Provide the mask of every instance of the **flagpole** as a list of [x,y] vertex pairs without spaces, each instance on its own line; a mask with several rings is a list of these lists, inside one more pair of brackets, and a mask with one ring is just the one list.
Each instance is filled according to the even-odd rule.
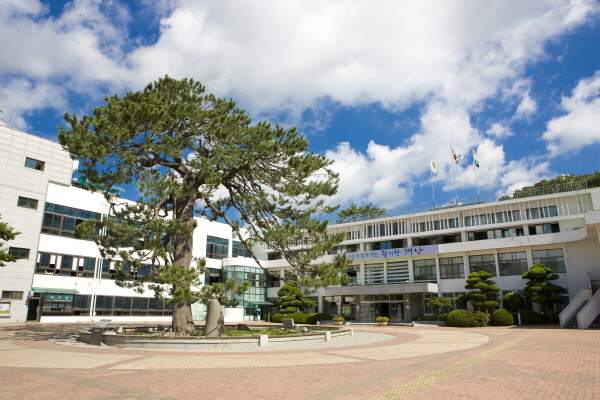
[[455,165],[454,152],[451,146],[452,170],[453,168],[453,178],[455,190],[455,198],[456,206],[458,206],[458,199],[456,183],[455,174],[455,170],[454,163]]
[[436,206],[435,195],[433,181],[433,174],[432,161],[430,156],[429,155],[430,165],[430,180],[432,189],[433,203],[433,207],[435,210]]
[[478,202],[481,202],[480,197],[480,193],[478,187],[477,174],[476,170],[477,168],[475,164],[476,163],[473,163],[474,173],[475,173],[475,177],[477,192]]

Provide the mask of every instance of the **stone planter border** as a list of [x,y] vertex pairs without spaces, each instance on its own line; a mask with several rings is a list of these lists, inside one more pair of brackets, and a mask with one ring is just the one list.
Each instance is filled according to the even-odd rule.
[[[272,336],[254,334],[250,331],[248,336],[226,336],[218,338],[186,337],[142,335],[123,333],[117,333],[109,327],[102,335],[102,343],[106,345],[121,348],[156,348],[179,349],[195,349],[199,350],[209,348],[214,349],[225,348],[231,345],[247,347],[265,346],[272,344],[305,341],[329,341],[336,337],[347,336],[353,336],[353,329],[344,327],[338,328],[328,328],[332,330],[318,331],[305,334]],[[149,332],[153,330],[160,330],[155,326],[142,326],[138,327],[129,327],[122,329],[126,331]],[[91,331],[83,330],[79,332],[79,341],[90,344],[91,339]],[[264,328],[255,325],[251,328]]]

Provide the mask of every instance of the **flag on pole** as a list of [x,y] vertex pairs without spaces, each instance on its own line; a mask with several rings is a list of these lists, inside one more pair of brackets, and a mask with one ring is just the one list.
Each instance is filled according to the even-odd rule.
[[432,174],[437,174],[438,170],[437,172],[437,166],[435,162],[434,161],[430,161],[430,166]]
[[480,167],[479,160],[477,153],[474,149],[472,149],[474,164],[478,169]]
[[451,148],[452,156],[454,161],[456,165],[459,165],[461,162],[463,158],[464,157],[460,154],[457,154],[451,146]]

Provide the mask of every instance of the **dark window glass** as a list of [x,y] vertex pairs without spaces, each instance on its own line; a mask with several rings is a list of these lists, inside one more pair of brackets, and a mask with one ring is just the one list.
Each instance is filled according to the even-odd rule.
[[30,250],[28,249],[23,248],[9,247],[9,254],[13,255],[20,259],[28,259],[29,257]]
[[18,201],[17,206],[32,209],[37,209],[38,205],[38,201],[39,200],[22,197],[18,197]]
[[25,168],[26,167],[42,171],[44,170],[44,167],[45,163],[41,161],[30,158],[26,158],[25,164]]
[[497,275],[496,270],[495,259],[493,254],[489,254],[487,255],[483,255],[469,256],[469,268],[471,273],[473,272],[484,271],[488,272],[495,276]]

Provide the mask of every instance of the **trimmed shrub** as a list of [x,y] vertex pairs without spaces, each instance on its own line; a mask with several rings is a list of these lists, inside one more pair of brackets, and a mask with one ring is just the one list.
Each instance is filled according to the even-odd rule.
[[548,313],[543,315],[542,316],[542,321],[543,323],[556,324],[560,323],[560,319],[559,317],[560,313],[555,311],[552,311]]
[[542,320],[541,319],[541,315],[531,310],[520,311],[521,320],[521,324],[524,325],[528,325],[541,324]]
[[489,324],[493,326],[509,326],[514,325],[514,319],[512,314],[508,311],[504,309],[498,309],[493,312],[490,318]]
[[474,315],[477,321],[477,326],[482,327],[486,325],[489,321],[490,316],[486,313],[481,311],[478,311],[474,313]]
[[447,316],[445,321],[448,326],[455,327],[477,327],[477,320],[473,312],[466,310],[455,310],[450,312]]
[[273,314],[271,317],[271,322],[278,323],[282,323],[284,316],[283,314]]
[[285,309],[285,313],[296,313],[297,309],[294,307],[288,307]]
[[435,315],[434,313],[433,320],[436,321],[441,321],[446,322],[446,319],[448,315],[448,313],[436,313]]
[[318,321],[327,320],[331,320],[332,316],[328,314],[324,313],[314,313],[310,314],[307,314],[306,323],[315,325]]

